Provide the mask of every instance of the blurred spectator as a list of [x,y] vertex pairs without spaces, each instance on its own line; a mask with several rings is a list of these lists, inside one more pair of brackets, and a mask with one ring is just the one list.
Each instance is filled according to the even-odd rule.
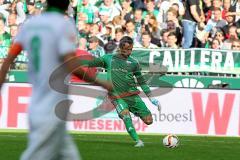
[[165,20],[169,21],[170,21],[170,20],[174,22],[176,27],[180,27],[179,21],[178,18],[178,14],[176,9],[171,7],[171,9],[170,7],[168,11],[167,12],[167,19]]
[[179,48],[177,44],[177,38],[176,33],[172,32],[171,31],[168,35],[167,42],[167,47],[173,49],[178,49]]
[[11,43],[13,41],[17,34],[18,30],[18,26],[13,24],[13,25],[10,26],[10,31]]
[[111,40],[106,44],[105,43],[104,47],[105,54],[114,54],[115,51],[116,53],[117,48],[117,44],[113,41],[115,40]]
[[17,0],[16,5],[17,20],[19,24],[24,22],[24,21],[26,18],[24,3],[20,0]]
[[238,21],[240,18],[240,0],[233,0],[232,2],[233,12],[230,14],[235,15],[235,21]]
[[151,43],[151,34],[150,36],[149,32],[143,32],[142,34],[141,41],[134,44],[134,47],[139,48],[143,48],[152,49],[156,48],[154,49],[158,48],[158,46],[154,44]]
[[131,37],[134,41],[135,42],[139,41],[140,37],[139,39],[139,35],[135,32],[135,26],[134,21],[130,20],[131,21],[127,21],[126,24],[126,30],[124,34],[124,36],[128,36]]
[[122,10],[121,14],[122,18],[125,22],[132,19],[133,18],[132,15],[132,11],[133,13],[131,5],[131,0],[122,0],[122,5],[121,3],[122,9]]
[[143,18],[145,18],[147,14],[152,14],[154,15],[156,19],[159,24],[163,22],[162,16],[160,16],[159,11],[160,10],[155,9],[155,4],[154,0],[145,0],[146,10],[147,8],[147,10],[143,12]]
[[75,8],[74,8],[72,4],[73,4],[73,0],[72,3],[70,0],[70,4],[67,11],[66,12],[68,16],[72,18],[76,21],[77,21]]
[[222,9],[223,4],[222,1],[223,0],[212,0],[212,5],[209,9],[206,14],[206,21],[207,23],[209,19],[210,20],[212,18],[214,18],[213,11],[214,13],[214,9],[218,8]]
[[17,22],[17,15],[15,13],[11,13],[8,17],[7,19],[7,23],[5,24],[7,24],[5,29],[6,29],[7,32],[10,33],[10,26],[19,24]]
[[142,29],[143,33],[145,31],[149,33],[150,33],[151,37],[151,42],[156,45],[160,46],[160,40],[161,32],[159,26],[158,28],[158,23],[154,15],[152,14],[151,14],[146,15],[150,17],[149,18],[142,27],[143,27]]
[[194,45],[195,47],[204,48],[205,45],[209,46],[207,45],[209,45],[208,43],[208,39],[209,33],[208,33],[204,30],[205,26],[206,25],[201,26],[199,23],[196,28],[195,38]]
[[99,27],[97,23],[92,23],[94,24],[90,24],[89,37],[91,37],[95,36],[100,37],[101,35]]
[[10,45],[10,34],[5,31],[5,24],[3,19],[0,19],[0,45],[5,47],[9,47]]
[[142,10],[140,9],[136,9],[134,12],[133,20],[135,24],[135,32],[137,33],[141,32],[142,25],[144,22],[142,15]]
[[146,7],[144,1],[146,0],[132,0],[132,2],[131,6],[135,9],[147,10],[146,9]]
[[225,20],[221,19],[222,15],[221,13],[221,9],[219,8],[215,8],[213,13],[214,17],[215,18],[210,19],[207,23],[205,27],[205,31],[206,31],[208,35],[206,36],[208,37],[210,33],[211,37],[214,37],[218,29],[222,29],[226,24],[227,26],[227,22]]
[[98,8],[90,3],[90,0],[80,0],[82,1],[78,1],[77,8],[77,14],[79,17],[80,15],[82,19],[80,20],[84,20],[87,23],[93,23],[97,17],[96,16],[98,12]]
[[10,26],[16,24],[18,24],[17,19],[17,15],[15,13],[11,13],[8,17],[7,21],[7,25]]
[[79,38],[78,49],[81,50],[87,51],[87,39],[85,37],[81,37]]
[[216,36],[213,38],[218,40],[220,44],[220,48],[223,49],[223,43],[225,40],[225,35],[223,31],[222,30],[218,30],[215,35]]
[[228,31],[228,34],[226,35],[227,39],[235,40],[236,39],[240,39],[238,38],[237,27],[233,25],[232,27],[231,25]]
[[224,41],[223,45],[223,49],[228,49],[229,51],[232,47],[232,42],[238,39],[237,28],[236,26],[232,26],[229,28],[229,32],[228,30],[229,34],[225,36],[228,38]]
[[77,14],[77,23],[76,23],[77,25],[79,21],[85,21],[83,22],[87,23],[87,15],[84,13],[80,13],[82,12],[78,13]]
[[[185,10],[186,9],[182,8],[184,9],[182,13],[180,13],[180,11],[179,4],[177,3],[173,3],[171,7],[169,8],[172,8],[176,10],[177,11],[177,15],[178,19],[181,19],[184,14]],[[183,4],[182,5],[183,7]]]
[[186,0],[185,4],[186,10],[185,8],[185,13],[183,17],[182,23],[183,27],[183,48],[189,48],[192,46],[194,35],[196,31],[196,27],[198,22],[201,26],[205,24],[204,23],[205,19],[204,14],[200,7],[200,0]]
[[117,46],[119,46],[120,41],[122,38],[124,34],[124,32],[122,28],[117,28],[115,31],[115,36],[114,41]]
[[232,48],[231,49],[235,51],[240,51],[240,40],[238,38],[236,41],[235,39],[232,43]]
[[[206,19],[208,16],[208,12],[211,10],[212,6],[212,2],[211,1],[213,0],[203,0],[203,11],[205,15]],[[206,21],[208,21],[207,18]]]
[[120,4],[116,3],[114,3],[114,0],[103,0],[103,3],[101,4],[99,8],[99,12],[103,11],[107,12],[107,13],[109,16],[109,21],[112,21],[115,16],[117,16],[121,15],[122,8],[121,8]]
[[122,25],[126,24],[125,23],[122,19],[122,17],[120,16],[115,16],[113,19],[112,24],[113,24],[115,29],[118,28],[122,28]]
[[20,55],[19,54],[15,60],[15,64],[14,62],[13,68],[17,70],[27,70],[27,65],[28,59],[27,58],[27,54],[24,50]]
[[95,36],[91,37],[88,41],[89,42],[88,51],[95,57],[103,57],[101,56],[105,55],[105,53],[104,48],[99,45],[99,39]]
[[[94,37],[98,37],[98,46],[101,46],[105,53],[111,53],[115,52],[121,38],[125,35],[129,36],[133,38],[136,46],[147,48],[159,47],[178,48],[182,46],[183,48],[198,47],[203,47],[217,49],[233,49],[233,42],[238,41],[240,34],[240,0],[151,0],[72,0],[68,11],[65,16],[76,17],[76,24],[79,34],[79,47],[82,50],[87,50],[87,43],[93,53],[97,49],[93,47],[97,44],[90,38]],[[27,16],[41,13],[46,7],[46,0],[0,0],[0,42],[1,46],[9,46],[11,41],[15,36],[19,25],[25,21]],[[22,62],[23,58],[26,54],[22,54],[17,62]],[[0,51],[4,52],[9,48],[5,48]],[[25,68],[18,65],[14,66],[18,68]],[[0,52],[0,58],[5,56]],[[174,41],[176,37],[177,42]],[[205,13],[204,16],[203,9]]]
[[11,2],[9,3],[10,5],[8,9],[8,10],[10,14],[13,13],[17,14],[16,7],[16,5],[17,1],[13,1],[11,4]]
[[27,3],[28,16],[30,16],[34,14],[35,14],[35,1],[33,0],[26,0],[27,2]]
[[182,4],[181,0],[164,0],[160,5],[160,14],[162,18],[162,21],[165,22],[166,22],[167,18],[167,13],[169,9],[170,8],[174,5],[175,10],[176,9],[175,7],[177,7],[178,8],[177,13],[177,15],[183,16],[185,11],[183,3]]
[[42,13],[43,9],[44,9],[41,3],[42,2],[36,1],[38,2],[35,2],[34,8],[35,6],[35,10],[34,14],[38,14]]
[[47,4],[46,0],[35,0],[35,8],[37,8],[42,11],[46,9],[47,9]]
[[227,14],[226,13],[225,17],[227,24],[223,27],[223,31],[226,33],[224,34],[228,34],[228,31],[231,26],[235,25],[235,23],[234,16]]
[[179,27],[181,26],[177,26],[176,23],[175,24],[173,20],[168,20],[167,23],[167,30],[170,32],[174,32],[176,34],[177,38],[177,44],[180,45],[182,40],[182,34],[181,31],[182,33],[182,28]]
[[89,36],[90,31],[91,27],[90,29],[91,24],[86,23],[85,26],[85,30],[88,36]]
[[79,21],[78,24],[77,28],[78,32],[78,37],[83,37],[87,38],[89,35],[88,36],[89,32],[89,27],[88,29],[89,25],[84,22],[86,21]]
[[237,32],[239,37],[240,37],[240,18],[235,24],[237,28]]
[[41,4],[44,10],[45,9],[47,8],[47,1],[45,0],[39,0],[39,1]]
[[106,31],[104,35],[103,33],[101,36],[101,40],[105,43],[104,44],[108,43],[108,41],[113,40],[115,37],[115,29],[113,25],[111,24],[113,23],[109,23],[104,27],[106,27]]
[[3,15],[4,19],[8,19],[7,18],[9,14],[8,9],[9,11],[10,4],[8,3],[4,3],[4,0],[0,0],[0,13]]
[[[231,0],[223,0],[223,5],[222,18],[226,20],[227,21],[226,15],[229,14],[227,15],[231,15],[231,12],[235,12],[234,11],[233,7],[231,7]],[[234,16],[233,19],[235,18]]]
[[169,33],[170,33],[167,29],[163,29],[161,35],[161,40],[160,41],[161,47],[167,47],[167,42]]
[[211,43],[211,48],[214,49],[220,49],[221,47],[221,43],[218,39],[214,38]]
[[98,24],[100,28],[100,32],[103,34],[106,34],[106,25],[110,22],[109,18],[110,16],[108,11],[100,10],[99,13],[100,20],[96,23]]

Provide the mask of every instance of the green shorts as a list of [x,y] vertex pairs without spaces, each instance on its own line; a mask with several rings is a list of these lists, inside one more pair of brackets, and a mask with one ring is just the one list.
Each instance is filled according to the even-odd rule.
[[116,99],[112,101],[120,117],[121,117],[120,115],[122,111],[127,109],[136,116],[140,117],[141,118],[145,117],[149,115],[151,115],[151,113],[150,111],[142,100],[138,95],[134,95],[132,96]]

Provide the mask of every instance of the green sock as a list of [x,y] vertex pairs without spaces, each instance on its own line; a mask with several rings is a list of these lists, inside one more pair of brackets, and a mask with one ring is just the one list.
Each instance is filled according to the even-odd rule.
[[125,124],[126,129],[129,134],[132,138],[133,140],[137,142],[139,139],[139,138],[134,127],[132,123],[132,119],[131,119],[130,115],[124,115],[123,118],[123,120]]

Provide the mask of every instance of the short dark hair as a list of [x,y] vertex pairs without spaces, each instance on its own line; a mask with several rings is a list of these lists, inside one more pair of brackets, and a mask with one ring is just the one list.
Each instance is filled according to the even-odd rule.
[[145,31],[142,33],[142,37],[143,35],[147,35],[151,37],[151,34],[149,32]]
[[221,13],[221,8],[217,7],[218,8],[214,8],[214,11],[220,11]]
[[116,28],[115,30],[115,34],[120,32],[123,33],[124,33],[123,29],[121,28]]
[[132,11],[134,11],[134,13],[138,11],[144,12],[143,11],[141,8],[136,8]]
[[161,33],[161,37],[162,36],[166,33],[170,31],[166,29],[162,29]]
[[90,37],[88,41],[90,43],[94,42],[98,42],[99,44],[99,39],[95,36],[91,37]]
[[113,40],[109,40],[111,41],[108,41],[108,43],[104,45],[104,47],[105,53],[110,54],[108,53],[113,53],[117,47],[117,45]]
[[128,20],[126,23],[126,24],[131,23],[134,25],[135,25],[135,22],[132,20]]
[[48,6],[49,7],[54,7],[59,9],[63,11],[66,11],[67,10],[70,3],[69,0],[47,0]]
[[132,38],[128,36],[124,36],[120,41],[119,46],[121,48],[127,43],[131,45],[133,45],[133,39]]
[[173,36],[175,36],[177,39],[177,36],[175,32],[170,32],[168,35],[168,37]]
[[211,46],[213,43],[213,41],[217,41],[220,46],[221,42],[217,39],[215,37],[211,42]]
[[147,3],[151,2],[154,3],[154,0],[146,0],[146,4]]

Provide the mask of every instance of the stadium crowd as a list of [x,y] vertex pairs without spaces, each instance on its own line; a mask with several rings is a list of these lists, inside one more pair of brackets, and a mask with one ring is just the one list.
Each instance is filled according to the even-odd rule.
[[[112,53],[117,49],[120,39],[126,35],[134,38],[134,47],[139,48],[170,48],[174,49],[183,48],[204,48],[230,50],[240,51],[240,0],[72,0],[65,18],[71,18],[75,22],[78,33],[78,46],[79,50],[87,51],[98,57],[108,53]],[[38,14],[45,10],[46,6],[46,0],[0,0],[0,64],[5,55],[7,50],[15,36],[21,24],[33,15]],[[20,62],[26,61],[26,53],[22,53],[17,60]],[[15,69],[25,69],[25,65],[15,65]]]

